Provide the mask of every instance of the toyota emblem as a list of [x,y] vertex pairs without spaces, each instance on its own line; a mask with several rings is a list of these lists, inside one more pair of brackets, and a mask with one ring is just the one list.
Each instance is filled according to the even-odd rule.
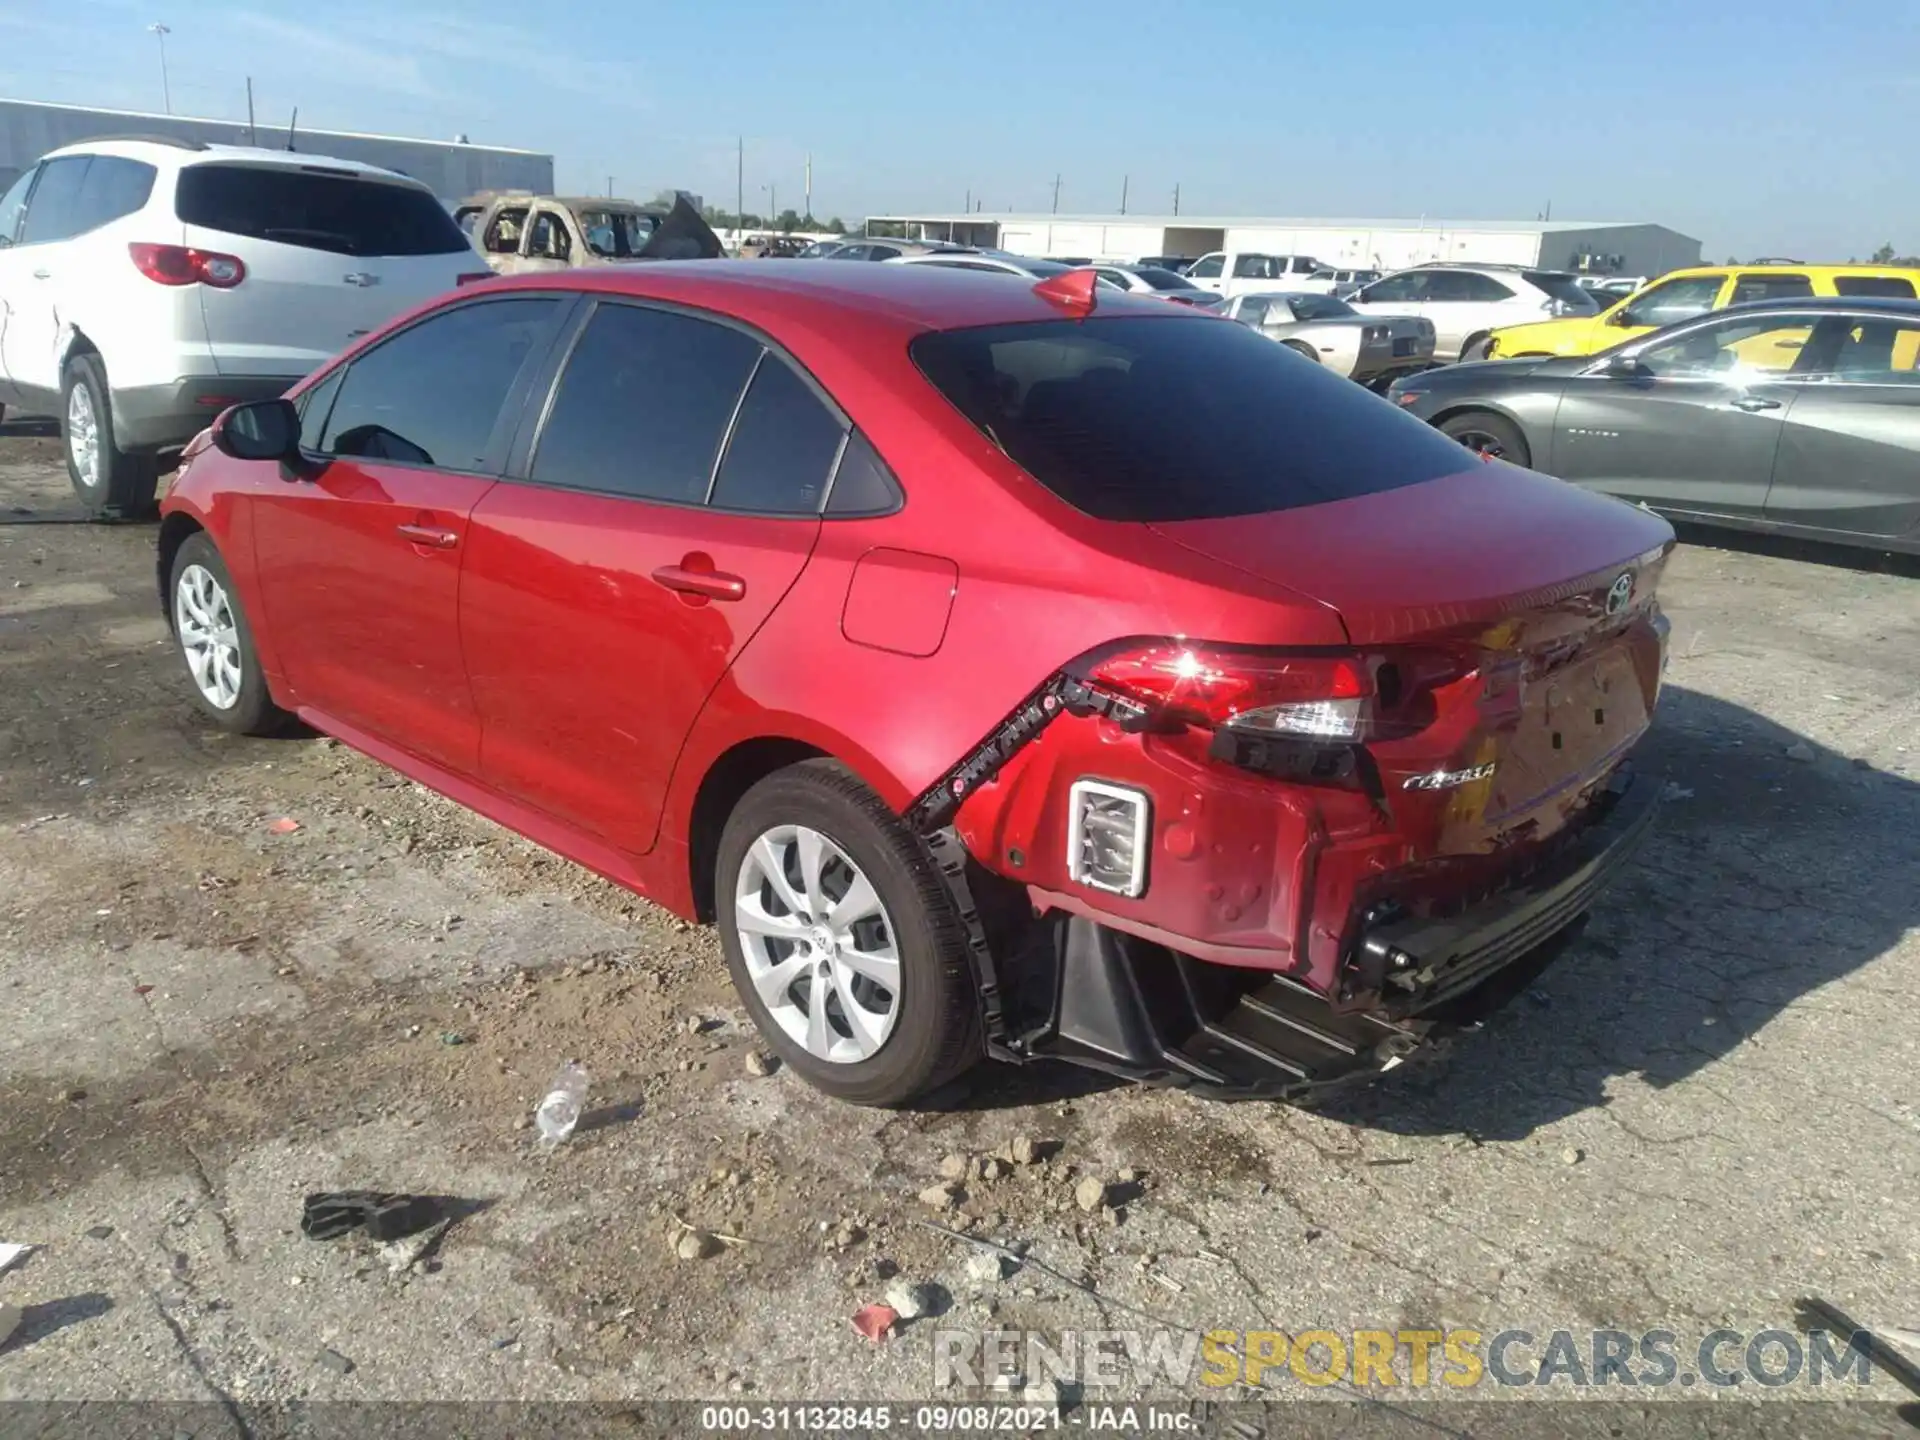
[[1624,571],[1615,578],[1607,592],[1605,600],[1605,614],[1610,617],[1618,614],[1625,609],[1631,598],[1634,585],[1634,576],[1632,571]]

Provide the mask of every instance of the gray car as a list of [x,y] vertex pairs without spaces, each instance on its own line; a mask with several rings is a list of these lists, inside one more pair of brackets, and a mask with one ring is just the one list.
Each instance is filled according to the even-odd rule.
[[1401,380],[1389,391],[1392,400],[1470,447],[1681,518],[1920,554],[1920,301],[1854,298],[1759,302],[1688,319],[1593,356],[1464,364]]

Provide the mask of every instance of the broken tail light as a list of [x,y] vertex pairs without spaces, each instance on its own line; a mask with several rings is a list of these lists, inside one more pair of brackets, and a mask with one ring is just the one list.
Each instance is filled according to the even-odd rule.
[[1377,692],[1372,664],[1363,657],[1348,655],[1274,655],[1170,642],[1145,645],[1103,658],[1089,669],[1088,682],[1141,704],[1162,721],[1177,721],[1209,728],[1347,742],[1363,739]]

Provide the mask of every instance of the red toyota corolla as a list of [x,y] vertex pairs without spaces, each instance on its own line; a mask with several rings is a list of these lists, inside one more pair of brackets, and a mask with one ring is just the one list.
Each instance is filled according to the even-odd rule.
[[823,1091],[864,1103],[905,1103],[981,1057],[1062,1056],[1119,1074],[1222,1094],[1282,1095],[1389,1065],[1501,1003],[1548,963],[1646,830],[1654,798],[1622,760],[1651,721],[1666,645],[1655,590],[1672,532],[1652,514],[1469,453],[1394,407],[1234,323],[1060,279],[1037,284],[929,267],[697,262],[487,281],[399,319],[278,400],[233,408],[196,442],[163,508],[159,587],[203,711],[226,729],[261,734],[292,715],[683,916],[718,921],[735,986],[772,1048]]

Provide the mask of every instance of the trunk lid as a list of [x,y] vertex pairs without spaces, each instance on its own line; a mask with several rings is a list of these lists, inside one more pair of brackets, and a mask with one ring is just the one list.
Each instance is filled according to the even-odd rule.
[[1319,600],[1337,611],[1355,647],[1393,662],[1395,678],[1429,673],[1442,677],[1401,710],[1416,722],[1366,741],[1387,805],[1411,846],[1410,860],[1487,852],[1556,832],[1649,725],[1657,696],[1666,632],[1654,598],[1673,532],[1664,521],[1635,508],[1496,461],[1416,486],[1261,515],[1155,524],[1162,535],[1228,566]]

